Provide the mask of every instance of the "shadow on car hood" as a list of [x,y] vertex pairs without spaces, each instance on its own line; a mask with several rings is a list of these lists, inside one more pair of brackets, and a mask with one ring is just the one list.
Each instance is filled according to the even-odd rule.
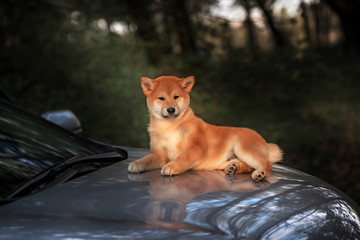
[[256,183],[251,180],[250,174],[244,174],[229,176],[220,171],[189,171],[181,175],[170,177],[161,177],[159,169],[139,174],[127,174],[127,164],[134,159],[130,156],[129,160],[118,163],[56,187],[38,193],[4,206],[0,207],[0,238],[13,239],[31,239],[76,237],[82,239],[114,239],[123,237],[136,238],[160,238],[249,239],[280,239],[285,237],[289,239],[306,239],[310,238],[329,239],[360,239],[360,226],[358,206],[336,189],[320,180],[304,173],[279,165],[275,165],[272,176],[266,181]]

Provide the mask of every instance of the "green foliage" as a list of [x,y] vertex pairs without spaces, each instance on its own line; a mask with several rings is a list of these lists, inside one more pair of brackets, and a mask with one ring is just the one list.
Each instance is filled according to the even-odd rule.
[[[19,92],[23,90],[20,85],[18,89],[13,87],[14,78],[10,80],[2,79],[3,90],[18,104],[37,113],[52,109],[72,109],[81,119],[86,135],[101,141],[110,142],[114,144],[138,146],[148,146],[148,137],[146,133],[146,127],[148,120],[148,116],[145,104],[145,98],[140,90],[140,77],[144,75],[154,75],[154,69],[147,64],[141,50],[137,47],[114,36],[113,38],[103,39],[83,48],[80,52],[72,52],[71,58],[76,54],[77,66],[72,68],[72,59],[64,59],[58,66],[62,71],[61,77],[50,77],[27,89],[23,96],[19,98]],[[57,66],[53,66],[48,62],[41,67],[47,66],[52,70]],[[44,77],[43,72],[38,78]]]
[[[143,146],[148,146],[148,138],[146,132],[146,127],[148,120],[148,116],[145,104],[145,98],[142,93],[140,86],[140,77],[144,75],[154,75],[154,69],[146,64],[144,56],[138,47],[125,43],[115,37],[95,44],[91,49],[91,53],[88,57],[89,60],[83,68],[74,72],[73,79],[82,83],[82,86],[77,88],[77,92],[85,90],[83,93],[83,100],[78,111],[83,113],[84,125],[85,129],[91,137],[104,141],[122,145]],[[72,101],[72,106],[77,101],[75,97]]]
[[[62,109],[71,109],[79,116],[85,130],[85,135],[99,140],[121,145],[148,146],[148,137],[146,133],[146,126],[148,119],[144,97],[139,88],[140,75],[153,75],[155,69],[148,65],[141,46],[132,35],[122,38],[92,24],[87,25],[87,18],[79,13],[74,16],[74,12],[67,9],[52,5],[45,1],[41,4],[36,4],[31,1],[26,4],[15,3],[1,3],[0,8],[7,10],[1,16],[4,35],[1,36],[0,67],[1,78],[0,83],[1,90],[19,105],[37,114],[47,110]],[[17,26],[14,22],[20,22]]]

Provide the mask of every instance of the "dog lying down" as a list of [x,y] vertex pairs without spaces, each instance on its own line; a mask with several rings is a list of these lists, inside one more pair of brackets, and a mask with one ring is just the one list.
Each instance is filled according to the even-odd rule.
[[202,119],[196,117],[193,111],[189,106],[190,100],[189,94],[195,82],[194,77],[180,78],[172,76],[163,76],[153,80],[146,77],[141,77],[141,86],[146,97],[148,109],[150,114],[150,123],[148,129],[150,136],[150,153],[142,158],[135,161],[129,164],[128,169],[129,173],[138,173],[153,169],[161,168],[161,174],[170,176],[182,173],[190,169],[197,170],[223,170],[228,174],[233,174],[253,171],[252,178],[255,181],[259,181],[269,176],[272,170],[272,164],[282,160],[282,151],[276,144],[268,143],[256,132],[247,128],[243,128],[216,126],[205,123]]

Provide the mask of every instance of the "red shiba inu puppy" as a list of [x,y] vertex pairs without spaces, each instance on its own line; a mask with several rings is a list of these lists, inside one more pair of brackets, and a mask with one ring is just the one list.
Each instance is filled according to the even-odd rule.
[[161,168],[161,174],[170,176],[182,173],[190,169],[199,170],[223,170],[228,174],[232,174],[253,171],[252,178],[255,181],[259,181],[269,176],[272,170],[272,163],[279,162],[282,158],[282,150],[275,144],[268,143],[256,132],[247,128],[224,127],[211,125],[206,123],[201,119],[197,117],[189,106],[190,100],[189,94],[195,82],[194,77],[180,78],[169,76],[163,76],[154,80],[146,77],[141,77],[141,86],[147,98],[147,104],[150,115],[150,123],[148,129],[150,136],[150,153],[144,157],[129,164],[128,169],[129,173],[138,173],[153,169]]

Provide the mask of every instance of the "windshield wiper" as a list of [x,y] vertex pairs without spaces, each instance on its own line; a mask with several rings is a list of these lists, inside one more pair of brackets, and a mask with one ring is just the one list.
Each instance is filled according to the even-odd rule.
[[75,156],[58,163],[42,172],[38,174],[34,177],[27,181],[14,191],[3,199],[7,201],[15,200],[14,198],[21,196],[28,195],[24,193],[30,192],[30,194],[41,190],[50,187],[60,184],[69,180],[81,172],[81,171],[75,169],[75,167],[83,164],[91,164],[92,170],[86,172],[94,171],[101,168],[125,159],[122,154],[117,152],[108,152],[99,154],[86,156],[82,155]]

